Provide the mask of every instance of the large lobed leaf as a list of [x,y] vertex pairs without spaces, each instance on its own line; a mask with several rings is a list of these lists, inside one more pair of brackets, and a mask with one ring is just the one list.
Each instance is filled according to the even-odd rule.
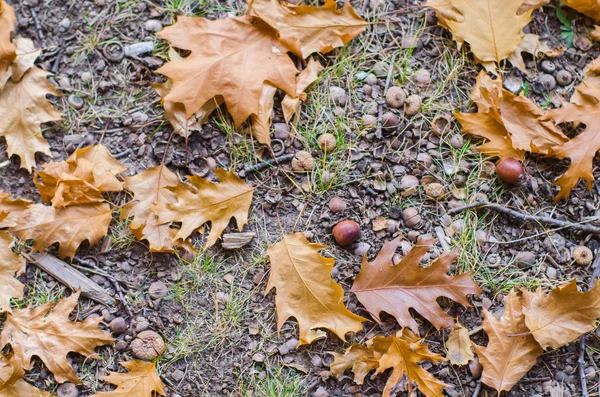
[[49,393],[35,387],[26,382],[23,378],[24,374],[21,364],[14,356],[7,356],[1,353],[0,354],[0,396],[5,397],[54,397]]
[[282,240],[270,247],[267,251],[271,264],[270,276],[265,293],[269,292],[273,287],[277,289],[276,300],[277,320],[278,330],[282,327],[286,320],[293,316],[297,321],[299,326],[299,344],[310,344],[313,340],[327,336],[320,328],[329,329],[344,341],[347,332],[357,332],[362,329],[361,323],[368,320],[349,311],[343,304],[343,297],[344,293],[342,287],[333,280],[330,274],[334,263],[334,258],[326,258],[319,254],[319,251],[328,247],[318,244],[310,243],[303,233],[300,232],[283,236]]
[[61,299],[58,303],[51,302],[35,308],[20,309],[7,314],[6,320],[0,338],[0,348],[11,346],[14,356],[26,371],[33,367],[32,357],[36,356],[40,358],[59,383],[67,381],[74,383],[81,383],[67,359],[67,353],[73,352],[92,358],[99,358],[93,351],[97,347],[115,342],[109,332],[100,330],[98,326],[102,318],[87,317],[83,322],[74,322],[69,320],[69,316],[77,304],[80,293],[74,293],[70,297]]
[[4,85],[10,74],[8,70],[11,62],[15,60],[16,56],[16,45],[11,41],[16,19],[14,8],[7,4],[4,0],[0,0],[0,93]]
[[468,307],[470,306],[466,294],[480,294],[481,290],[476,282],[471,279],[471,272],[453,276],[446,275],[458,254],[458,251],[442,254],[429,267],[421,268],[420,261],[431,248],[436,239],[429,237],[419,238],[416,244],[404,258],[396,265],[392,265],[392,258],[401,241],[400,238],[386,242],[373,262],[368,262],[366,254],[363,258],[361,269],[355,280],[351,290],[374,318],[378,321],[380,312],[386,312],[394,316],[402,327],[407,327],[418,333],[419,326],[410,313],[409,309],[413,309],[433,324],[436,328],[451,327],[455,321],[435,302],[438,297],[446,297]]

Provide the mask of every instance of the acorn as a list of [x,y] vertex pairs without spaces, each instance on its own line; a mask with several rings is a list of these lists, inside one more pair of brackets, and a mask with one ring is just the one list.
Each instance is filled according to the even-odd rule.
[[578,246],[574,251],[572,256],[574,261],[579,265],[588,265],[592,262],[593,258],[593,254],[592,252],[588,247],[584,246]]
[[345,220],[338,223],[333,229],[333,235],[337,243],[342,246],[347,246],[351,244],[359,238],[360,234],[360,227],[355,221],[351,220]]
[[512,158],[505,158],[498,163],[496,167],[496,173],[499,178],[504,182],[512,185],[516,185],[520,183],[524,176],[524,169],[520,161],[516,159]]

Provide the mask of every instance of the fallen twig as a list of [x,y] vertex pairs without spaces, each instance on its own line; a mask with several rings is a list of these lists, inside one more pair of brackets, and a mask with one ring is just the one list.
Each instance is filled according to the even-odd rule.
[[261,171],[274,165],[282,162],[286,162],[291,160],[294,156],[294,154],[287,154],[270,159],[258,164],[254,165],[248,165],[242,170],[246,172]]
[[478,379],[476,387],[474,390],[472,397],[478,397],[482,387],[482,383],[480,379],[479,381]]
[[506,207],[499,204],[482,201],[483,202],[476,202],[463,206],[452,209],[448,211],[449,216],[466,210],[484,207],[526,222],[536,222],[536,223],[552,225],[561,228],[568,228],[592,234],[600,234],[600,227],[582,223],[577,223],[555,219],[550,217],[530,215]]
[[[579,338],[579,345],[580,349],[578,358],[579,374],[582,392],[582,397],[589,397],[586,379],[585,368],[586,339],[585,334]],[[600,277],[600,257],[598,256],[599,250],[594,250],[595,257],[592,265],[593,269],[592,276],[587,289],[588,291],[592,289],[597,278]]]
[[377,128],[375,133],[375,137],[379,139],[382,138],[383,120],[383,107],[385,103],[385,97],[391,81],[391,77],[394,69],[394,65],[395,57],[391,61],[386,80],[385,86],[381,97],[377,100],[378,108],[378,119]]
[[36,31],[40,40],[43,42],[45,41],[45,36],[42,29],[42,26],[38,18],[36,11],[33,8],[29,8],[30,12],[35,24]]

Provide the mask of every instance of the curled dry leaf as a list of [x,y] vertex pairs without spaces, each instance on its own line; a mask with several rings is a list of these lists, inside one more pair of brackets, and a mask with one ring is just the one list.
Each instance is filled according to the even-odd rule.
[[312,58],[310,58],[306,67],[297,77],[296,86],[296,98],[286,95],[282,101],[282,109],[285,121],[289,123],[294,115],[299,112],[301,104],[306,98],[306,90],[317,78],[319,73],[324,69],[320,62],[316,61]]
[[238,129],[251,114],[258,114],[263,86],[266,81],[295,97],[297,68],[287,54],[287,49],[277,40],[275,31],[264,22],[249,16],[228,18],[212,21],[204,18],[180,16],[175,25],[166,28],[157,35],[167,40],[175,47],[191,51],[191,55],[181,61],[171,61],[157,71],[171,78],[171,89],[163,99],[167,103],[181,103],[185,110],[186,119],[190,118],[207,103],[217,97],[221,96]]
[[446,342],[446,347],[448,352],[447,357],[453,365],[466,365],[471,360],[475,358],[472,350],[472,343],[469,336],[469,331],[459,323],[457,322],[450,333]]
[[0,231],[0,313],[5,312],[10,312],[10,299],[19,299],[23,297],[24,285],[14,277],[23,273],[25,269],[25,260],[19,255],[13,252],[12,249],[14,242],[12,237],[4,231]]
[[392,367],[392,371],[386,383],[383,393],[383,397],[389,397],[394,386],[403,380],[410,394],[414,393],[413,382],[426,397],[442,397],[444,388],[446,384],[438,380],[417,364],[423,361],[438,362],[445,361],[441,355],[431,352],[425,344],[409,330],[405,328],[394,335],[386,337],[377,336],[367,341],[366,346],[358,345],[353,345],[347,349],[345,354],[331,353],[334,357],[334,361],[330,366],[330,372],[337,376],[350,367],[355,374],[355,383],[362,384],[365,377],[372,369],[376,369],[376,374],[381,374]]
[[175,202],[158,202],[151,208],[158,216],[158,224],[167,224],[173,222],[182,222],[181,227],[175,237],[178,242],[185,241],[194,231],[211,221],[211,229],[206,242],[207,247],[214,245],[231,219],[235,218],[240,232],[248,220],[248,212],[252,199],[254,188],[248,186],[245,182],[232,172],[221,169],[214,169],[215,172],[221,183],[214,183],[195,175],[187,177],[189,181],[197,190],[192,189],[188,186],[179,185],[172,187],[165,187],[175,193]]
[[470,307],[466,294],[482,294],[479,286],[471,277],[471,272],[453,276],[447,276],[448,269],[459,254],[456,250],[439,256],[430,266],[421,269],[420,261],[431,248],[435,241],[433,237],[420,238],[412,249],[397,265],[392,266],[392,258],[401,242],[400,238],[386,242],[373,262],[368,262],[366,254],[363,258],[361,269],[355,280],[351,290],[374,318],[380,323],[379,313],[383,311],[393,315],[402,327],[407,327],[417,333],[419,326],[408,311],[412,308],[438,328],[453,326],[454,320],[438,304],[436,300],[442,296],[453,300],[466,307]]
[[50,150],[48,142],[42,136],[40,124],[61,119],[60,114],[46,98],[46,94],[60,95],[56,89],[46,78],[48,73],[34,66],[24,74],[21,80],[15,83],[11,80],[7,81],[0,95],[0,135],[6,139],[8,156],[17,155],[21,160],[21,167],[31,171],[35,166],[35,153],[39,152],[50,155]]
[[[436,9],[438,17],[438,23],[452,32],[454,40],[460,45],[465,42],[469,43],[476,61],[481,63],[489,72],[497,73],[497,66],[501,61],[510,57],[520,57],[520,52],[526,49],[520,46],[525,37],[522,30],[531,20],[531,12],[549,1],[545,0],[537,1],[510,0],[503,2],[471,0],[429,0],[427,5]],[[522,62],[514,66],[521,66]]]
[[270,84],[265,83],[262,88],[259,104],[258,113],[250,115],[252,122],[250,128],[251,135],[255,137],[259,143],[270,146],[271,142],[270,137],[270,128],[272,123],[273,109],[277,88]]
[[109,373],[109,375],[101,377],[103,381],[116,385],[117,389],[107,392],[100,392],[91,396],[106,397],[152,397],[154,392],[162,396],[166,396],[164,385],[161,380],[156,368],[156,362],[148,362],[136,360],[121,362],[120,365],[128,369],[128,373]]
[[334,263],[334,259],[321,256],[319,251],[328,247],[318,244],[310,243],[302,232],[289,235],[284,235],[282,241],[270,247],[267,252],[271,263],[271,271],[265,294],[273,288],[277,289],[276,298],[277,324],[279,330],[288,318],[293,317],[297,320],[299,327],[299,344],[308,344],[315,340],[326,336],[325,332],[319,328],[329,329],[344,341],[347,332],[357,332],[362,329],[362,324],[366,319],[349,311],[343,304],[343,288],[333,280],[330,274]]
[[25,372],[23,371],[22,364],[13,356],[8,356],[0,353],[0,396],[5,397],[53,397],[51,394],[35,387],[26,382],[23,378]]
[[7,314],[3,329],[0,335],[0,347],[11,346],[14,356],[26,371],[33,368],[32,356],[36,356],[40,358],[59,383],[67,381],[77,384],[81,383],[67,359],[67,353],[74,352],[93,359],[100,358],[93,352],[96,347],[115,342],[109,332],[100,330],[98,326],[102,318],[87,317],[83,322],[74,322],[69,320],[69,315],[74,309],[78,303],[79,293],[74,293],[70,297],[61,299],[58,303],[52,302],[33,308],[20,309]]
[[112,210],[107,203],[71,206],[59,209],[41,204],[34,204],[20,214],[15,225],[8,228],[9,232],[24,241],[30,239],[35,240],[31,251],[39,252],[57,242],[59,243],[59,254],[62,258],[66,257],[73,258],[78,247],[83,241],[88,240],[90,245],[94,245],[107,234],[109,225],[112,218]]
[[535,365],[537,357],[542,354],[543,350],[527,328],[519,294],[513,290],[504,299],[505,309],[500,319],[496,319],[492,313],[484,309],[484,316],[483,327],[489,339],[488,347],[473,345],[483,367],[482,382],[487,385],[497,390],[499,394],[503,391],[508,391]]
[[170,223],[159,223],[157,214],[153,210],[154,206],[172,204],[177,202],[176,194],[171,189],[178,189],[194,193],[193,188],[183,182],[163,164],[145,170],[136,175],[125,178],[125,188],[133,193],[133,199],[122,208],[120,216],[122,220],[129,217],[133,218],[129,226],[138,240],[148,240],[150,252],[175,252],[174,241],[177,229],[171,228]]
[[600,283],[596,283],[589,292],[578,292],[575,279],[570,283],[556,288],[547,294],[540,288],[534,293],[523,292],[523,311],[525,318],[525,324],[541,347],[545,349],[551,348],[555,349],[566,345],[595,328],[596,320],[600,318]]
[[348,1],[339,11],[335,0],[326,0],[323,7],[311,6],[298,6],[276,0],[250,0],[249,5],[250,9],[249,14],[260,18],[276,30],[278,39],[282,43],[294,54],[304,59],[316,52],[326,53],[337,47],[341,47],[364,31],[368,24],[354,10]]

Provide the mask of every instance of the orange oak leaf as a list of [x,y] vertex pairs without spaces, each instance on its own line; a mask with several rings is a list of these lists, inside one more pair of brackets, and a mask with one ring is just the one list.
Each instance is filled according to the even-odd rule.
[[543,350],[530,333],[525,323],[520,295],[513,290],[504,299],[505,310],[500,319],[495,318],[492,313],[484,309],[484,316],[483,327],[489,339],[488,347],[473,345],[483,367],[482,382],[487,385],[497,390],[499,394],[503,391],[508,391],[535,365],[537,357],[542,354]]
[[33,239],[34,243],[32,248],[33,252],[38,252],[57,242],[59,243],[59,256],[73,258],[78,247],[83,241],[88,240],[90,245],[97,243],[100,239],[106,235],[112,216],[112,210],[107,203],[94,204],[71,206],[59,209],[41,204],[34,204],[21,213],[15,225],[8,228],[9,232],[22,240]]
[[525,324],[537,342],[545,349],[551,348],[556,349],[576,340],[582,335],[593,330],[596,324],[596,320],[600,318],[600,283],[596,283],[589,292],[578,292],[575,279],[570,283],[556,288],[547,294],[540,288],[534,293],[524,292],[523,309]]
[[570,7],[596,20],[600,20],[600,2],[597,0],[561,0],[561,2]]
[[112,373],[102,377],[103,381],[116,385],[117,389],[113,391],[95,393],[92,397],[96,396],[101,397],[152,397],[154,392],[163,396],[167,395],[164,387],[156,368],[156,362],[148,362],[136,360],[124,362],[119,363],[130,371],[126,373]]
[[93,359],[100,358],[93,352],[96,347],[112,343],[116,340],[111,337],[110,332],[100,330],[98,326],[102,318],[87,317],[83,322],[74,322],[69,320],[69,316],[78,303],[79,293],[74,293],[70,297],[62,299],[56,303],[52,302],[33,308],[20,309],[7,314],[6,320],[0,338],[0,346],[4,347],[10,344],[15,358],[20,362],[25,370],[29,370],[33,367],[32,356],[38,356],[60,384],[67,381],[77,384],[81,383],[67,359],[67,353],[74,352]]
[[58,91],[46,78],[48,73],[34,66],[24,74],[21,80],[16,83],[11,80],[7,81],[2,92],[0,92],[0,135],[6,138],[8,156],[17,155],[21,160],[21,167],[31,171],[35,166],[35,153],[39,152],[50,155],[50,148],[47,141],[42,136],[40,124],[61,119],[61,115],[46,98],[47,94],[59,95]]
[[25,259],[11,250],[14,244],[13,237],[4,231],[0,231],[0,313],[10,311],[10,299],[19,299],[23,297],[24,285],[14,277],[23,273],[25,269]]
[[419,265],[422,258],[431,248],[436,240],[430,237],[418,239],[416,244],[404,258],[396,265],[392,265],[392,258],[401,242],[400,238],[386,242],[373,262],[369,262],[366,254],[363,258],[360,272],[356,277],[351,290],[371,315],[380,323],[379,312],[386,312],[394,316],[402,327],[407,327],[418,333],[419,326],[409,312],[411,308],[421,315],[437,328],[451,327],[455,321],[439,306],[436,300],[440,297],[445,297],[453,300],[466,307],[470,307],[466,294],[482,294],[478,284],[471,278],[472,272],[461,274],[457,276],[448,276],[447,272],[458,255],[457,250],[439,256],[430,266],[423,268]]
[[240,178],[232,172],[221,169],[214,170],[221,183],[214,183],[195,175],[187,177],[189,181],[197,190],[191,189],[187,186],[166,187],[175,194],[175,202],[158,202],[153,206],[153,210],[158,216],[159,225],[174,222],[181,222],[182,224],[175,238],[179,241],[186,240],[194,231],[211,221],[211,229],[206,242],[206,248],[214,245],[232,218],[235,218],[239,230],[241,231],[248,220],[248,212],[252,199],[254,188],[249,186]]
[[466,365],[471,360],[475,358],[472,350],[472,343],[469,336],[469,330],[457,322],[450,333],[446,342],[447,356],[452,365]]
[[454,40],[460,45],[465,42],[469,43],[472,52],[476,61],[481,64],[490,72],[497,73],[497,65],[503,60],[513,56],[525,37],[522,30],[531,20],[531,14],[533,10],[548,2],[548,0],[536,1],[510,0],[503,2],[471,0],[428,0],[427,5],[434,8],[437,12],[439,24],[452,32]]
[[[0,191],[0,228],[11,226],[14,222],[15,217],[20,213],[30,207],[32,202],[28,200],[19,198],[17,199],[12,199],[10,194]],[[8,220],[7,217],[13,218],[12,220]]]
[[258,113],[251,115],[252,124],[251,125],[251,134],[256,138],[259,143],[269,146],[271,145],[270,134],[270,129],[272,122],[273,107],[274,105],[277,88],[266,82],[263,86],[260,99]]
[[443,397],[443,389],[447,386],[417,364],[424,361],[437,362],[446,361],[441,355],[431,352],[425,343],[409,330],[405,328],[394,335],[386,337],[377,336],[367,341],[366,347],[359,345],[353,345],[347,349],[345,355],[332,353],[335,359],[330,368],[331,374],[338,375],[350,367],[355,373],[355,383],[362,384],[364,378],[372,369],[376,369],[376,374],[381,374],[392,367],[392,371],[386,383],[383,393],[383,397],[390,397],[392,389],[400,382],[405,383],[410,395],[416,395],[413,382],[424,396],[431,397]]
[[296,96],[295,78],[297,70],[287,53],[287,49],[277,40],[275,31],[261,20],[248,16],[227,18],[213,21],[198,17],[194,18],[181,16],[175,25],[166,28],[157,35],[167,40],[175,47],[191,51],[191,55],[182,60],[168,63],[157,70],[171,79],[173,85],[163,101],[183,104],[188,119],[207,103],[217,97],[221,96],[238,129],[251,114],[258,114],[263,85],[267,82],[291,95]]
[[285,121],[289,123],[293,115],[298,113],[302,102],[305,101],[307,96],[305,90],[318,78],[318,74],[324,69],[320,62],[316,61],[312,58],[310,58],[306,67],[297,77],[297,92],[296,90],[297,97],[293,98],[288,95],[285,96],[281,103]]
[[34,67],[34,63],[41,53],[41,49],[36,49],[33,41],[27,38],[19,37],[15,37],[14,42],[17,48],[16,51],[16,58],[11,65],[11,78],[14,83],[18,82],[28,70]]
[[177,188],[194,194],[193,188],[183,182],[165,166],[161,165],[147,169],[136,175],[125,178],[125,188],[133,193],[133,200],[126,204],[121,211],[121,219],[132,217],[130,228],[136,237],[140,240],[148,240],[150,251],[155,252],[171,252],[176,251],[173,242],[178,229],[170,227],[170,223],[159,223],[157,214],[151,209],[158,204],[172,204],[177,202],[176,194],[170,188]]
[[268,248],[267,252],[271,265],[271,271],[265,294],[276,287],[277,326],[279,331],[287,319],[293,317],[297,320],[299,328],[299,345],[308,344],[315,340],[327,336],[321,328],[331,330],[341,339],[345,341],[345,335],[349,332],[356,332],[362,329],[361,323],[368,320],[351,312],[344,306],[343,301],[344,292],[341,286],[334,281],[330,275],[334,262],[334,258],[325,258],[318,252],[328,247],[318,244],[310,243],[302,232],[285,235],[281,241]]
[[13,356],[8,356],[0,353],[0,396],[5,397],[53,397],[51,394],[35,387],[26,382],[23,378],[25,373],[22,368],[21,363]]
[[275,29],[279,40],[293,53],[303,59],[315,52],[327,53],[337,47],[341,47],[364,31],[368,25],[366,21],[356,14],[349,2],[345,2],[343,7],[338,11],[336,0],[326,0],[323,7],[311,6],[298,6],[276,0],[249,0],[250,15],[257,16]]

